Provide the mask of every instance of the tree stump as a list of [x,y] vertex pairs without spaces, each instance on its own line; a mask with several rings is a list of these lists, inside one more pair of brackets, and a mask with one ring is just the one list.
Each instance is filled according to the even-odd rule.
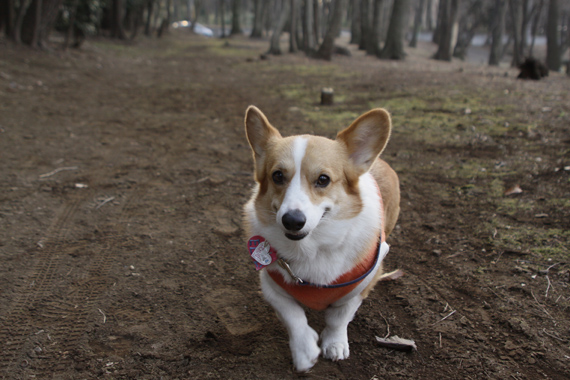
[[332,105],[334,102],[334,92],[333,88],[322,88],[321,93],[321,105]]

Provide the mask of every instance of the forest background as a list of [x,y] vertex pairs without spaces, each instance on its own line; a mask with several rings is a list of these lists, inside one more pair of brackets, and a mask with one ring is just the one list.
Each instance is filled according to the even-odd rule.
[[[15,42],[37,47],[47,47],[49,35],[55,30],[65,35],[63,47],[79,47],[88,36],[105,36],[124,40],[136,38],[142,30],[146,36],[162,36],[172,25],[188,27],[195,32],[199,23],[214,27],[217,35],[223,37],[246,33],[253,38],[269,37],[268,54],[280,54],[284,51],[279,41],[282,33],[287,32],[289,36],[288,52],[304,51],[312,57],[331,60],[333,53],[347,53],[333,44],[343,29],[350,32],[350,42],[370,54],[383,59],[405,59],[404,44],[407,40],[410,47],[416,47],[420,33],[428,33],[432,41],[439,46],[433,58],[448,61],[455,57],[464,59],[476,35],[484,35],[484,45],[489,47],[488,65],[498,65],[507,53],[512,66],[519,66],[527,56],[542,55],[549,70],[561,71],[570,42],[570,2],[556,0],[298,0],[5,0],[0,3],[0,31]],[[546,44],[545,52],[535,52],[537,38]]]

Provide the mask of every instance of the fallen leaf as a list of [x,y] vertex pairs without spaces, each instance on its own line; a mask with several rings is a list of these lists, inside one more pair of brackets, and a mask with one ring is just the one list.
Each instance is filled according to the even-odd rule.
[[508,189],[504,192],[504,195],[507,196],[515,194],[519,194],[523,192],[523,191],[519,185],[517,184]]

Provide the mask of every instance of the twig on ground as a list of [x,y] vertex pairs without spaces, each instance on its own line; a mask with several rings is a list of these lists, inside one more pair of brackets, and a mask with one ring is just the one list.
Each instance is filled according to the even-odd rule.
[[554,319],[546,309],[537,299],[532,290],[531,288],[531,294],[534,299],[539,306],[546,315],[548,315],[554,322]]
[[103,324],[107,323],[106,322],[106,316],[104,312],[100,309],[97,310],[103,315]]
[[551,286],[551,283],[549,278],[547,274],[545,277],[546,277],[548,283],[545,293],[545,298],[548,298],[548,292]]
[[380,314],[384,320],[386,324],[387,328],[387,333],[384,337],[384,339],[388,338],[388,337],[390,334],[390,328],[389,324],[387,320],[380,311]]
[[434,323],[432,326],[437,324],[445,320],[455,313],[457,311],[455,310],[452,311],[440,320]]
[[107,198],[101,201],[95,208],[96,210],[100,208],[107,203],[115,199],[115,197],[110,197],[108,198]]
[[554,335],[547,332],[546,329],[543,328],[543,332],[547,335],[553,338],[562,342],[566,342],[566,340],[560,338]]
[[38,177],[40,178],[45,178],[56,174],[62,171],[76,170],[79,168],[76,166],[72,166],[74,167],[61,167],[54,170],[48,173],[43,174]]

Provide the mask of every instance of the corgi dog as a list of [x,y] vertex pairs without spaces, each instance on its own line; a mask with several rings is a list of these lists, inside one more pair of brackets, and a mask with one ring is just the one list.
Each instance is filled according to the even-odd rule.
[[[389,250],[385,240],[395,226],[399,212],[400,194],[398,176],[388,164],[379,158],[389,139],[391,131],[391,117],[385,109],[374,109],[360,116],[347,128],[339,132],[335,140],[309,135],[283,137],[258,108],[250,105],[245,114],[246,136],[253,152],[255,184],[251,198],[244,207],[245,228],[251,238],[248,243],[249,251],[260,274],[262,293],[275,310],[288,332],[293,363],[296,371],[305,372],[312,368],[320,355],[334,361],[346,359],[349,355],[347,327],[363,300],[383,274],[381,262]],[[326,326],[320,335],[308,325],[304,307],[324,311]]]

